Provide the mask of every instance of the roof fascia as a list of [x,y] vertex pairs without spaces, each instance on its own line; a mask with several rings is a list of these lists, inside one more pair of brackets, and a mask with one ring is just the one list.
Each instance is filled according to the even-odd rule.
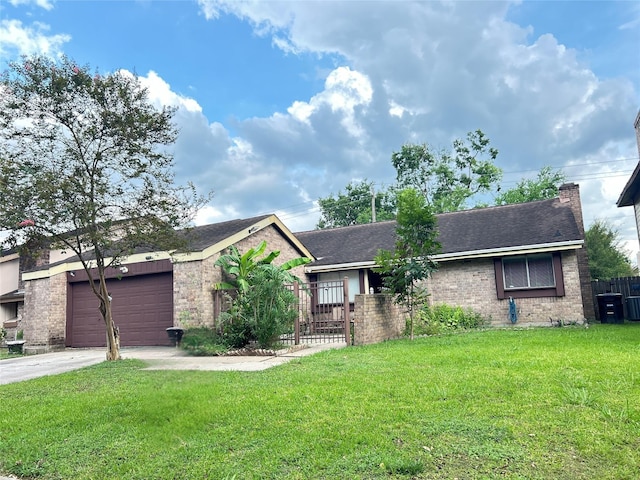
[[313,266],[309,266],[305,267],[305,273],[317,273],[333,271],[348,270],[364,268],[371,268],[376,266],[375,261],[364,261],[362,262],[355,262],[339,264],[321,265]]
[[635,184],[638,182],[638,178],[640,174],[640,161],[636,166],[631,176],[625,186],[616,203],[618,207],[634,206],[634,198],[637,194],[638,186]]
[[439,262],[466,259],[493,257],[497,256],[520,255],[530,253],[537,253],[553,251],[570,250],[582,248],[585,240],[573,240],[573,241],[539,244],[524,246],[506,247],[491,249],[434,255],[432,259]]
[[[79,261],[73,262],[61,263],[46,269],[23,273],[21,278],[25,281],[47,278],[63,273],[71,271],[84,269],[83,263]],[[157,252],[149,252],[130,255],[125,258],[119,265],[126,265],[151,261],[169,259],[173,261],[171,253],[159,251]],[[92,268],[95,264],[95,260],[87,261]],[[111,257],[105,258],[105,263],[108,264],[112,259]]]
[[[440,262],[500,256],[508,256],[555,251],[573,250],[582,248],[584,240],[574,240],[574,241],[540,244],[525,246],[510,247],[443,254],[438,254],[431,257],[434,261]],[[338,264],[311,266],[305,267],[305,273],[317,273],[362,268],[373,268],[377,266],[375,261],[364,261],[362,262],[357,262]]]
[[3,263],[18,259],[19,259],[19,254],[17,253],[11,253],[13,254],[4,255],[0,255],[0,263]]

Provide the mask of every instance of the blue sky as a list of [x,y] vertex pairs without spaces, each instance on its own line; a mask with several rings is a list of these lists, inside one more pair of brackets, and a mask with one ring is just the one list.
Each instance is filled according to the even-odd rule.
[[544,164],[563,170],[569,180],[580,184],[587,228],[594,218],[605,218],[618,228],[631,251],[639,250],[632,208],[616,209],[615,202],[639,158],[632,125],[640,105],[640,2],[540,2],[473,2],[345,1],[341,2],[114,1],[3,0],[0,4],[0,67],[26,53],[65,54],[102,72],[123,69],[136,72],[148,85],[153,102],[180,107],[176,117],[181,133],[174,151],[179,180],[193,180],[202,191],[214,190],[212,204],[199,215],[199,223],[276,212],[293,231],[314,228],[318,215],[314,200],[343,189],[347,182],[366,178],[387,186],[395,179],[389,156],[406,142],[427,142],[440,148],[480,127],[500,152],[497,163],[505,171],[504,188],[512,187],[522,176],[533,177]]

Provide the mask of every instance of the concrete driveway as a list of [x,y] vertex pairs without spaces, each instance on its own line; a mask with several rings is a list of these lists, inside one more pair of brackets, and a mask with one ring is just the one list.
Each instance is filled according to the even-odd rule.
[[[309,345],[294,351],[283,351],[275,356],[234,356],[200,357],[186,356],[182,350],[170,347],[127,347],[121,349],[121,356],[126,359],[137,359],[145,361],[148,365],[147,370],[163,370],[258,371],[288,362],[292,359],[310,355],[324,350],[346,347],[346,342]],[[0,360],[0,384],[7,384],[44,376],[67,372],[105,361],[106,352],[104,348],[98,349],[68,349],[57,352]]]

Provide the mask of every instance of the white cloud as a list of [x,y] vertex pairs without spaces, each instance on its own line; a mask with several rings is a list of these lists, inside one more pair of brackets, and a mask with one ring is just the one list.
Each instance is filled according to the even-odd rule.
[[[582,184],[585,218],[590,220],[600,213],[618,220],[627,233],[635,228],[632,213],[614,206],[626,178],[624,174],[612,180],[606,176],[622,171],[630,173],[634,165],[602,164],[603,159],[635,158],[632,124],[639,94],[629,79],[599,79],[571,46],[559,43],[552,33],[540,32],[534,36],[535,26],[514,24],[506,19],[511,3],[461,2],[269,2],[201,0],[200,4],[207,18],[214,19],[223,14],[234,15],[252,25],[257,35],[270,36],[273,44],[287,54],[308,52],[319,55],[338,54],[344,61],[326,77],[324,89],[308,99],[297,99],[284,113],[276,112],[268,118],[252,118],[236,125],[241,138],[250,145],[257,162],[272,170],[284,165],[282,172],[314,172],[296,183],[311,199],[338,191],[352,179],[365,178],[389,185],[395,179],[388,159],[405,141],[428,142],[437,147],[449,146],[452,141],[479,127],[499,150],[498,164],[507,172],[532,172],[547,164],[558,168],[575,163],[590,166],[568,170],[568,180]],[[302,198],[297,189],[294,198]]]
[[21,6],[26,5],[33,4],[37,6],[46,10],[51,10],[53,7],[53,2],[49,0],[9,0],[9,3],[14,6]]
[[288,113],[293,117],[308,124],[311,116],[323,107],[328,106],[332,112],[340,112],[343,116],[340,122],[352,136],[357,137],[364,134],[363,128],[358,124],[355,111],[357,107],[364,107],[371,103],[373,92],[371,84],[366,76],[347,67],[339,67],[329,74],[325,82],[325,90],[311,98],[310,102],[296,101],[288,108]]
[[197,225],[205,225],[242,217],[240,214],[233,206],[228,205],[220,208],[212,205],[207,205],[198,211],[194,223]]
[[[181,108],[191,112],[199,113],[203,110],[196,100],[176,93],[172,91],[170,85],[165,81],[154,71],[151,71],[145,76],[138,77],[143,86],[147,88],[149,93],[149,100],[157,106],[169,106]],[[124,74],[132,75],[129,71],[121,70]]]
[[21,21],[17,20],[4,19],[0,21],[0,57],[8,57],[26,55],[42,54],[54,57],[60,54],[63,45],[71,39],[70,35],[62,34],[49,35],[50,26],[39,22],[35,22],[29,26],[23,25]]

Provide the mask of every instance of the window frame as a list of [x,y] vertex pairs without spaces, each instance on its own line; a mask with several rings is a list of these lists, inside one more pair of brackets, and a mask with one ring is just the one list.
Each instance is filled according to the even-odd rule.
[[516,258],[514,257],[498,257],[494,258],[494,266],[496,283],[497,299],[503,299],[511,297],[518,298],[561,297],[565,295],[564,280],[562,266],[562,257],[560,252],[551,252],[552,265],[555,282],[555,286],[551,287],[539,287],[505,288],[503,258]]

